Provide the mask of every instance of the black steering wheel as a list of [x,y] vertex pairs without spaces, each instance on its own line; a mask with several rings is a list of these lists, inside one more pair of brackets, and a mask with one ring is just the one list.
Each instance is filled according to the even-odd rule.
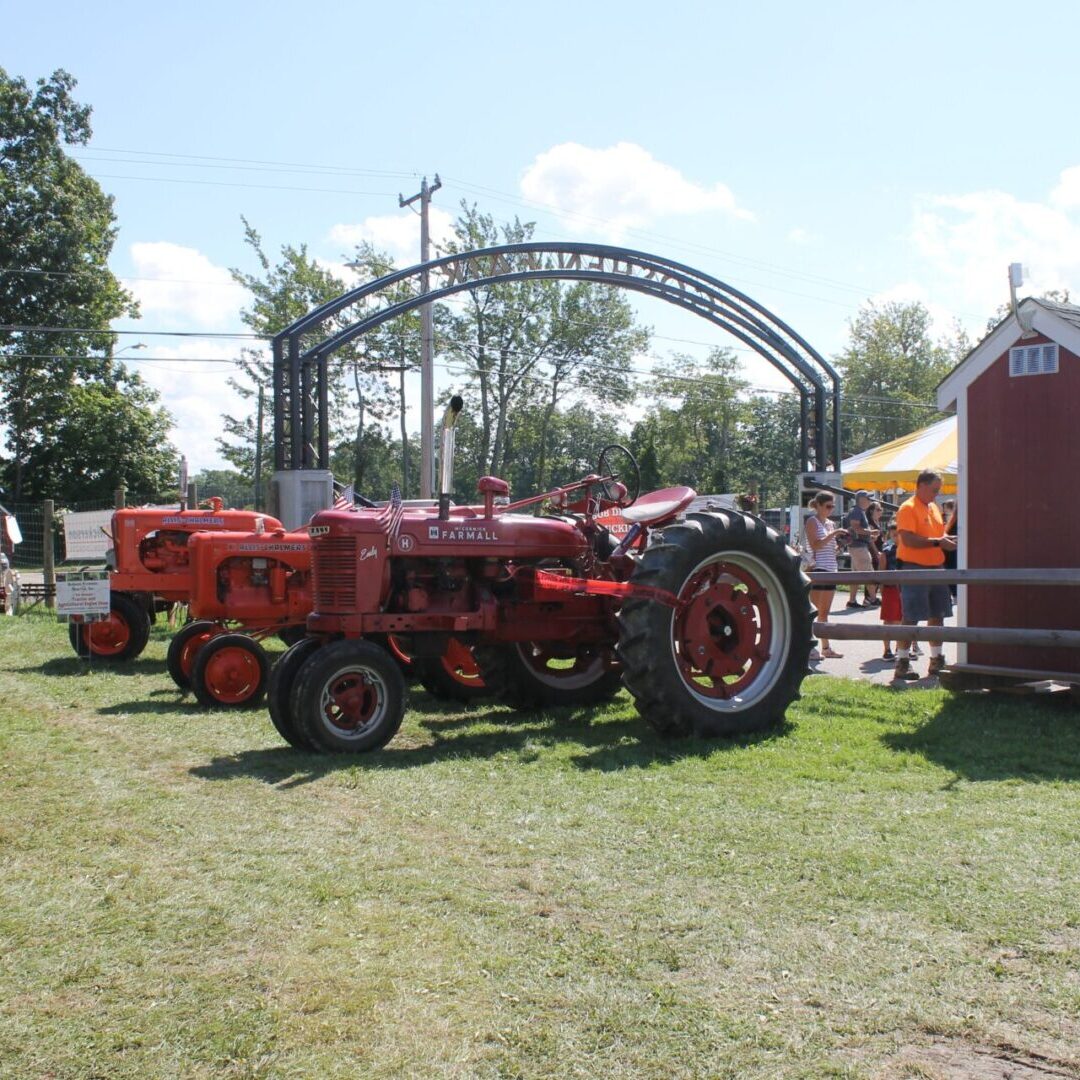
[[[605,480],[599,484],[600,494],[605,501],[614,502],[623,507],[628,507],[635,502],[640,492],[640,470],[637,462],[631,451],[621,444],[611,444],[604,447],[599,454],[597,472]],[[626,489],[626,494],[620,496],[614,487],[615,482],[621,483]]]

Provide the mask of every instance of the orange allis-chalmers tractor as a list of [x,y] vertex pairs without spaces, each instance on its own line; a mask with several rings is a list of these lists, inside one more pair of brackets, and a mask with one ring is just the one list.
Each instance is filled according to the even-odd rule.
[[189,572],[189,613],[193,618],[171,640],[167,658],[168,673],[181,689],[191,689],[200,703],[208,707],[247,707],[257,703],[265,692],[270,662],[259,641],[275,633],[290,642],[304,636],[304,622],[311,609],[310,573],[311,543],[306,530],[287,532],[280,526],[272,531],[249,532],[225,531],[193,533],[187,544]]
[[[627,449],[611,445],[601,452],[596,472],[560,489],[497,507],[509,492],[505,481],[487,476],[478,483],[483,505],[451,508],[453,427],[462,399],[454,398],[444,420],[439,511],[393,508],[322,511],[311,519],[313,609],[307,620],[308,637],[289,648],[271,674],[267,700],[275,727],[294,746],[330,752],[362,752],[380,748],[398,731],[404,712],[404,679],[385,643],[386,635],[405,635],[413,656],[439,657],[453,638],[470,647],[488,691],[518,706],[601,702],[626,686],[643,718],[662,734],[712,736],[756,731],[779,722],[806,674],[812,627],[808,580],[782,537],[753,515],[730,511],[693,513],[675,522],[696,494],[690,487],[669,488],[638,498],[638,466]],[[616,510],[632,527],[618,544],[597,518]],[[542,517],[518,512],[539,503],[548,507]]]
[[155,613],[175,602],[189,602],[191,579],[188,542],[194,533],[210,530],[254,531],[257,527],[272,530],[284,528],[279,520],[261,513],[243,510],[224,510],[221,499],[211,498],[208,510],[180,510],[153,508],[126,508],[115,511],[111,525],[112,548],[109,553],[111,611],[107,621],[69,624],[70,643],[78,654],[99,660],[118,662],[138,657],[146,647]]

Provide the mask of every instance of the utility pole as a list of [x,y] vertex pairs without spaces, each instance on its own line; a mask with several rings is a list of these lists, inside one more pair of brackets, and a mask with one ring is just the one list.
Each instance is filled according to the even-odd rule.
[[[260,383],[258,393],[254,472],[254,508],[257,512],[262,509],[262,464],[263,442],[264,392],[264,387]],[[325,417],[320,422],[325,423]]]
[[[421,452],[420,497],[427,500],[433,498],[434,480],[434,441],[433,437],[434,419],[433,378],[433,320],[431,304],[424,304],[421,309],[422,325],[421,348]],[[437,173],[433,184],[429,186],[426,177],[422,178],[421,188],[418,194],[405,200],[399,193],[399,206],[403,208],[420,199],[421,235],[421,264],[429,262],[430,239],[429,232],[429,206],[431,197],[442,185]],[[421,294],[429,292],[429,273],[425,269],[421,275]]]

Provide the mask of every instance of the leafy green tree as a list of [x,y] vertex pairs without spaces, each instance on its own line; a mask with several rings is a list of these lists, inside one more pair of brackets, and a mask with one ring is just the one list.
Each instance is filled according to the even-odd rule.
[[230,469],[203,469],[192,478],[196,485],[200,501],[216,496],[222,499],[226,507],[243,509],[254,506],[254,492],[252,483],[238,470]]
[[733,465],[740,430],[747,408],[742,398],[747,383],[737,376],[737,358],[729,349],[717,348],[699,365],[686,356],[677,355],[658,365],[649,387],[649,395],[655,402],[631,433],[631,448],[639,459],[646,459],[659,485],[688,484],[703,494],[735,491],[737,472]]
[[[106,265],[116,236],[113,202],[66,152],[64,147],[85,145],[91,136],[90,108],[73,100],[75,79],[62,69],[37,82],[35,90],[0,67],[0,328],[0,350],[0,414],[5,420],[8,457],[2,468],[13,500],[60,494],[43,463],[56,460],[61,428],[69,428],[73,387],[98,385],[120,391],[138,384],[119,375],[110,358],[115,337],[108,330],[112,319],[137,313],[135,305]],[[57,334],[53,328],[73,328]]]
[[936,387],[966,350],[966,338],[959,334],[951,341],[933,341],[930,331],[931,317],[925,306],[917,302],[890,302],[882,305],[866,304],[849,324],[850,343],[836,359],[842,375],[846,410],[842,430],[845,455],[857,453],[927,425],[939,416],[933,406]]
[[168,437],[173,418],[158,403],[158,394],[142,382],[138,375],[122,371],[113,383],[98,381],[77,384],[68,389],[66,414],[56,423],[48,449],[31,462],[28,477],[34,490],[44,492],[64,503],[111,499],[117,487],[125,486],[136,498],[162,498],[175,491],[178,469],[178,456]]
[[[597,406],[629,402],[634,397],[630,373],[633,356],[647,347],[650,333],[636,325],[633,312],[620,289],[592,284],[534,280],[492,286],[467,292],[460,307],[438,306],[437,347],[477,393],[479,412],[474,452],[476,472],[504,474],[513,466],[515,415],[519,410],[538,410],[535,441],[526,451],[537,462],[536,487],[546,487],[556,414],[562,405],[585,401]],[[464,203],[447,254],[504,243],[523,243],[532,237],[535,225],[517,220],[499,226],[492,217]]]
[[800,408],[798,394],[773,395],[760,393],[749,396],[742,412],[732,464],[733,491],[757,491],[759,507],[787,505],[795,495],[797,477],[800,470]]
[[[283,245],[278,264],[272,264],[255,229],[245,220],[245,242],[254,253],[261,271],[257,275],[234,269],[233,278],[251,293],[251,305],[240,313],[244,324],[259,335],[272,336],[308,312],[347,291],[343,281],[309,255],[306,246]],[[401,355],[391,347],[391,329],[384,328],[339,351],[329,362],[330,414],[327,418],[332,440],[344,427],[355,427],[353,460],[345,475],[349,476],[361,491],[365,486],[363,449],[367,424],[387,419],[395,399],[380,368]],[[256,447],[259,441],[256,401],[260,385],[265,391],[264,431],[261,438],[263,475],[270,475],[273,457],[272,439],[267,436],[272,410],[272,363],[267,350],[243,349],[239,364],[239,376],[228,380],[240,397],[249,403],[249,411],[242,416],[223,416],[225,435],[217,440],[223,456],[246,477],[254,478]],[[357,264],[371,276],[378,276],[391,267],[387,259],[365,245],[357,252]],[[344,312],[331,322],[331,332],[354,322],[358,314],[355,307]],[[344,467],[344,460],[337,455],[338,467]]]

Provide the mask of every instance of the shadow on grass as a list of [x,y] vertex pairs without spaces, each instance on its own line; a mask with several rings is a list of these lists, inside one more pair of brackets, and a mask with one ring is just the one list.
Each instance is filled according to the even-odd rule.
[[88,673],[99,674],[103,672],[125,676],[138,676],[150,674],[159,674],[165,670],[164,661],[147,658],[138,658],[130,661],[115,663],[99,660],[92,661],[73,655],[52,658],[38,665],[30,665],[10,670],[19,673],[38,673],[53,676],[68,676]]
[[587,708],[555,708],[542,711],[516,711],[494,706],[477,706],[448,715],[446,703],[416,694],[409,709],[423,718],[418,725],[430,735],[432,741],[415,746],[402,739],[368,755],[322,755],[284,747],[247,751],[218,758],[189,770],[192,776],[209,780],[256,778],[287,789],[309,783],[331,773],[351,769],[378,770],[414,768],[452,759],[486,759],[513,754],[524,764],[539,758],[544,749],[568,742],[581,749],[569,757],[575,768],[606,771],[642,768],[689,758],[707,758],[717,753],[787,735],[791,728],[787,723],[769,732],[737,739],[699,740],[665,740],[654,734],[638,716],[612,716],[612,705]]
[[1008,697],[1001,695],[948,695],[941,708],[925,723],[915,730],[882,734],[882,742],[893,750],[918,754],[971,782],[1014,778],[1041,782],[1080,779],[1080,712],[1067,695]]

